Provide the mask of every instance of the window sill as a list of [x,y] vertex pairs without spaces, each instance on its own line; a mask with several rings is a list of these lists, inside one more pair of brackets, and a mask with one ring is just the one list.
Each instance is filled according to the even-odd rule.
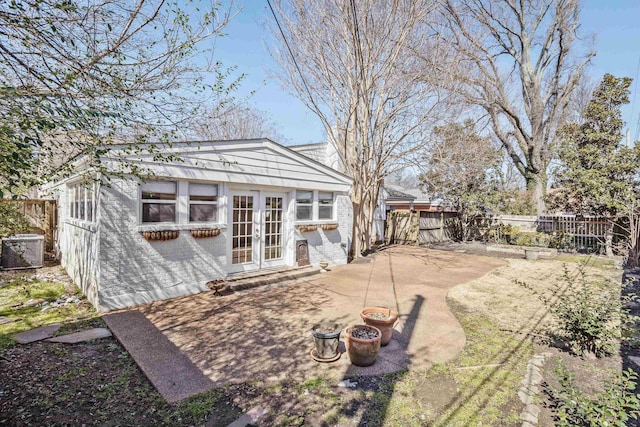
[[93,232],[97,232],[98,228],[97,224],[93,222],[89,222],[85,220],[81,220],[72,218],[67,218],[64,222],[75,227],[81,228],[88,231]]

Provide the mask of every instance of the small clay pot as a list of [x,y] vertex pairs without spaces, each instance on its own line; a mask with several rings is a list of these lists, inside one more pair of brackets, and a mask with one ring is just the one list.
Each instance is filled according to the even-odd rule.
[[[364,367],[373,365],[375,363],[380,347],[382,333],[375,327],[367,325],[355,325],[345,328],[345,341],[349,358],[354,365]],[[352,331],[357,328],[367,329],[377,333],[376,337],[371,339],[366,339],[356,338],[352,336]]]
[[[392,338],[393,328],[398,318],[398,313],[389,309],[381,307],[365,307],[360,311],[360,315],[365,324],[378,328],[382,332],[381,345],[386,346]],[[387,316],[383,319],[378,319],[367,316],[373,313],[379,313]]]

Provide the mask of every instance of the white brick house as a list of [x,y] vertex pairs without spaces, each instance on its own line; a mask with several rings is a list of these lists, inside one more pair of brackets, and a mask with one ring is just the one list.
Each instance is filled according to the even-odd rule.
[[[238,272],[297,265],[297,247],[306,239],[310,263],[315,266],[323,259],[334,265],[346,263],[352,230],[352,206],[348,195],[352,182],[350,178],[301,154],[266,139],[252,140],[188,143],[177,144],[166,150],[178,155],[182,161],[158,162],[150,155],[138,154],[129,158],[152,172],[154,177],[143,181],[134,177],[112,180],[110,185],[84,184],[79,175],[54,183],[49,189],[58,201],[58,246],[62,265],[99,310],[104,311],[204,291],[206,283]],[[114,162],[105,158],[104,163]]]

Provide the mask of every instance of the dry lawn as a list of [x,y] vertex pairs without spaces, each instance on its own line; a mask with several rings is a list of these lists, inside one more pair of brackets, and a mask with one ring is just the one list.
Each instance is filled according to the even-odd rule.
[[[577,275],[580,263],[585,263],[586,271],[589,277],[602,277],[620,283],[622,271],[614,267],[613,262],[602,262],[600,258],[572,257],[564,261],[552,260],[529,261],[522,259],[508,259],[508,265],[496,269],[480,278],[454,288],[448,293],[448,302],[463,309],[473,315],[486,316],[503,330],[520,335],[540,335],[554,326],[549,310],[532,290],[548,297],[560,298],[567,289],[563,279],[565,268],[569,275]],[[533,290],[528,289],[517,282],[523,282]],[[557,284],[563,284],[558,292]]]

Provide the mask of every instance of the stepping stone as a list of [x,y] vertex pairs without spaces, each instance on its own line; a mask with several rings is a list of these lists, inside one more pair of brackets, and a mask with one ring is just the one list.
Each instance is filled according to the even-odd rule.
[[3,316],[0,316],[0,325],[14,322],[18,320],[20,319],[15,318],[11,318]]
[[60,322],[53,324],[37,328],[27,331],[16,334],[12,337],[20,344],[26,344],[34,342],[43,340],[52,337],[55,333],[62,325]]
[[636,356],[629,356],[628,358],[637,365],[640,366],[640,357]]
[[256,406],[232,423],[226,427],[243,427],[253,425],[257,425],[262,418],[266,415],[267,411],[260,406]]
[[62,343],[73,344],[90,340],[104,338],[112,336],[110,330],[103,328],[94,328],[88,330],[47,339],[48,342],[53,342]]

